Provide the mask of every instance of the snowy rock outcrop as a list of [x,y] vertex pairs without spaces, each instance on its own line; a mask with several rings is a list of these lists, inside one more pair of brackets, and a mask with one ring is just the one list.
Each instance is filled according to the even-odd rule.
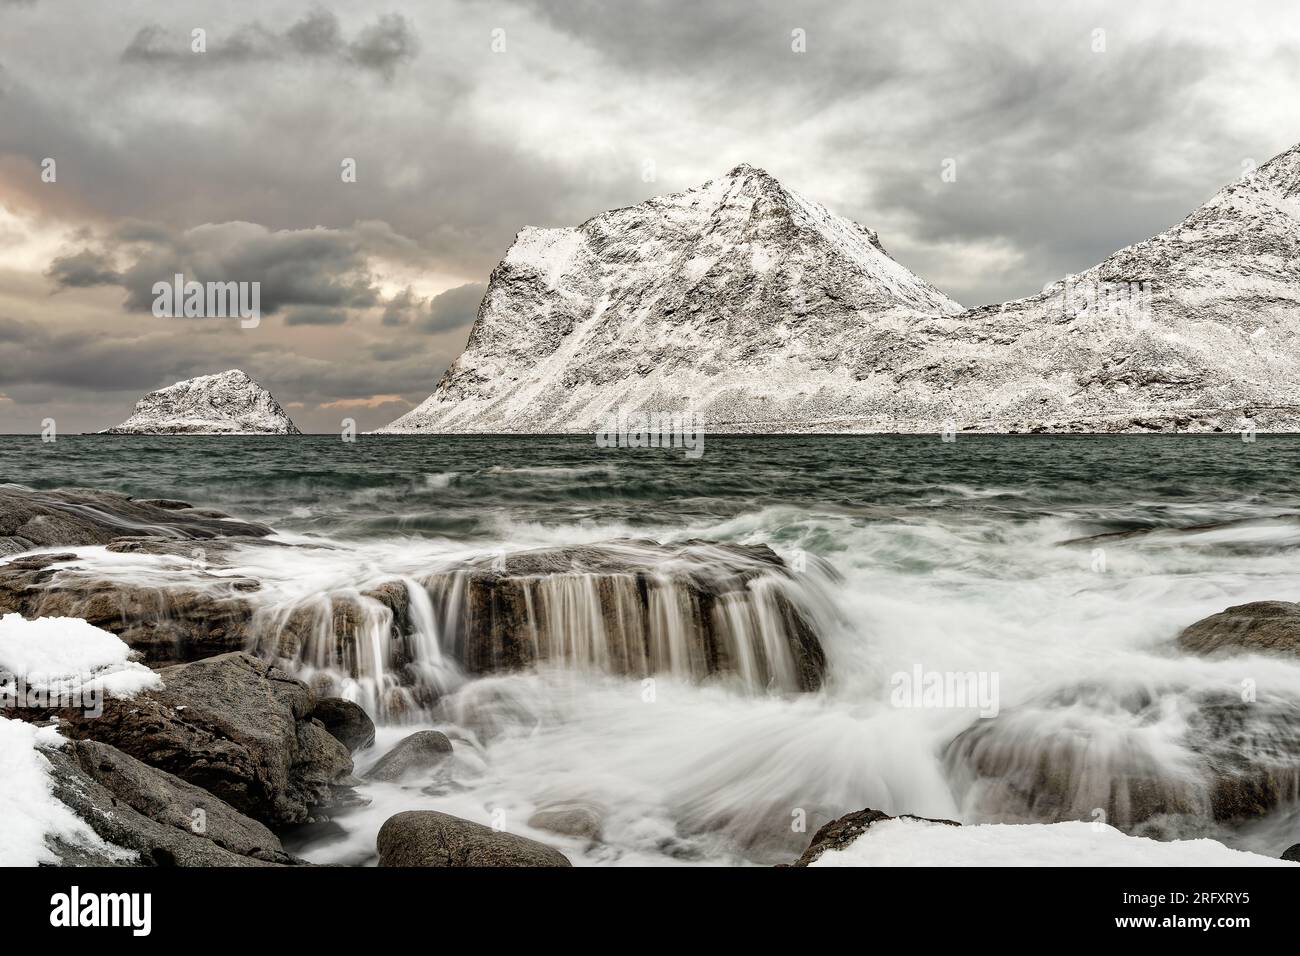
[[195,377],[149,393],[138,402],[131,417],[121,424],[105,431],[110,434],[263,434],[296,435],[301,433],[271,394],[240,370],[233,369],[220,373]]
[[382,430],[393,432],[533,432],[598,430],[617,411],[691,411],[713,431],[993,431],[1300,430],[1300,147],[1295,147],[1225,188],[1182,222],[1028,298],[966,311],[885,254],[875,234],[789,191],[761,170],[743,165],[699,188],[605,213],[574,229],[524,229],[494,272],[465,351],[447,371],[431,398]]
[[448,370],[432,397],[382,431],[586,431],[618,408],[694,412],[712,423],[754,423],[771,431],[870,411],[862,381],[906,343],[909,330],[922,315],[955,315],[961,307],[888,256],[875,233],[789,191],[764,171],[743,164],[703,186],[598,215],[577,228],[524,229],[494,271],[465,351]]

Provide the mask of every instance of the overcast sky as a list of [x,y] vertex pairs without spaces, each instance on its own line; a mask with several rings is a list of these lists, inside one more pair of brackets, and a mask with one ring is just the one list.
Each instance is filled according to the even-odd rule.
[[[1300,4],[1265,3],[825,2],[667,2],[435,0],[337,4],[268,0],[254,4],[157,0],[0,0],[0,432],[35,432],[51,416],[63,432],[103,429],[125,418],[141,393],[193,375],[239,366],[270,389],[305,431],[337,431],[344,416],[372,429],[424,399],[462,346],[489,274],[520,227],[574,225],[602,210],[695,185],[743,161],[765,168],[787,185],[878,231],[889,253],[967,306],[1027,295],[1179,220],[1243,170],[1300,141]],[[154,318],[151,285],[172,276],[261,281],[263,322],[248,330],[236,320]],[[343,160],[356,160],[356,182],[343,182]],[[206,51],[193,52],[193,30],[205,30]],[[55,160],[55,182],[42,181],[43,160]],[[941,178],[946,159],[956,160],[956,182]]]

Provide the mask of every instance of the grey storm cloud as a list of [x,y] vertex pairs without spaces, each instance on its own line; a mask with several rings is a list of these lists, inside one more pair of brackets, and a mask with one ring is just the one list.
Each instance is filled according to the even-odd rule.
[[60,288],[86,288],[99,286],[120,284],[123,276],[113,267],[111,259],[105,254],[89,249],[84,249],[78,252],[55,258],[46,274]]
[[[21,328],[0,325],[0,377],[33,379],[0,387],[17,402],[52,389],[72,395],[112,387],[138,392],[198,372],[236,366],[268,376],[281,401],[360,400],[399,391],[410,402],[429,394],[472,318],[485,281],[522,226],[573,226],[602,211],[692,186],[743,161],[766,168],[788,186],[876,230],[893,256],[968,306],[1027,295],[1179,220],[1240,172],[1243,159],[1262,161],[1300,140],[1300,9],[1281,0],[1214,5],[1151,0],[913,2],[588,0],[394,0],[320,7],[307,0],[261,0],[255,11],[216,1],[59,4],[4,1],[0,59],[0,264],[23,262],[24,292],[5,291],[4,314]],[[264,335],[201,320],[160,329],[135,320],[152,304],[152,285],[178,272],[200,281],[260,280]],[[206,29],[207,53],[190,53],[190,30]],[[58,159],[58,183],[40,180],[44,158]],[[356,182],[340,179],[342,160],[356,160]],[[8,236],[36,236],[15,258]],[[506,30],[507,49],[493,53],[493,30]],[[945,160],[955,161],[956,181],[940,179]],[[406,287],[448,289],[431,299]]]
[[[347,232],[319,229],[272,232],[260,225],[242,222],[207,224],[175,234],[155,224],[131,222],[107,238],[104,245],[113,252],[88,248],[57,258],[47,274],[60,288],[110,284],[123,286],[127,293],[123,306],[130,311],[152,312],[155,283],[172,281],[179,273],[187,282],[259,282],[261,313],[271,315],[289,307],[311,307],[290,313],[289,324],[339,325],[347,317],[342,309],[371,307],[379,301],[367,264],[365,250],[358,238]],[[119,255],[132,260],[121,272],[110,269],[111,255]]]
[[348,313],[344,309],[336,308],[325,308],[297,307],[287,311],[285,317],[285,323],[290,326],[299,325],[316,325],[321,326],[342,325],[348,321]]
[[468,327],[475,319],[486,289],[485,283],[467,283],[431,297],[423,298],[416,296],[409,287],[386,302],[381,321],[384,326],[409,326],[423,333],[436,334]]
[[120,58],[127,63],[196,67],[242,65],[258,61],[275,62],[291,56],[322,58],[372,71],[391,81],[400,65],[414,59],[420,48],[419,40],[410,22],[400,13],[381,14],[375,22],[361,28],[352,40],[345,39],[337,15],[317,7],[282,32],[276,32],[257,22],[242,24],[226,30],[204,31],[204,50],[196,52],[193,47],[193,36],[152,24],[140,28],[123,51]]

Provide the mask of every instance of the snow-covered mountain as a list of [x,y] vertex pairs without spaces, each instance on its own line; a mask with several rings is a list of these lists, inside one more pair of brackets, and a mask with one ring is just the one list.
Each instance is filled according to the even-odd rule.
[[900,402],[892,409],[898,417],[931,420],[946,413],[960,426],[992,430],[1095,431],[1235,430],[1250,425],[1260,430],[1300,431],[1300,148],[1295,146],[1227,187],[1173,228],[1119,251],[1092,268],[1053,284],[1038,296],[920,322],[912,332],[925,344],[920,357],[896,374]]
[[121,424],[105,431],[110,434],[264,434],[295,435],[301,433],[271,394],[240,370],[233,370],[192,378],[149,393],[139,400],[131,417]]
[[599,215],[576,228],[524,229],[494,271],[465,351],[448,370],[432,397],[383,431],[585,431],[617,409],[692,410],[709,422],[758,423],[770,429],[864,412],[862,380],[906,342],[908,331],[922,315],[955,315],[961,307],[891,258],[874,233],[790,191],[762,170],[742,165],[703,186]]
[[699,188],[605,213],[574,229],[524,229],[494,272],[466,348],[429,399],[383,431],[592,431],[617,411],[693,411],[713,431],[1096,431],[1300,429],[1300,147],[1295,147],[1220,192],[1181,223],[1027,299],[965,311],[887,255],[875,234],[786,189],[762,170],[743,165]]

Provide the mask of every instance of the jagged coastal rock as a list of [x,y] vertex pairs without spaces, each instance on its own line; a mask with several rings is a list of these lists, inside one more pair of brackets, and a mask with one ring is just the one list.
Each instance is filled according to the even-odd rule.
[[[50,792],[103,843],[60,842],[47,848],[64,864],[269,865],[302,863],[304,830],[333,826],[381,786],[441,797],[459,786],[456,768],[483,760],[482,742],[534,724],[514,671],[562,669],[639,677],[662,673],[759,698],[817,690],[828,674],[822,639],[837,620],[817,604],[819,565],[792,568],[767,545],[628,539],[464,557],[434,568],[368,569],[312,594],[281,594],[269,566],[340,545],[267,540],[268,529],[180,503],[81,490],[36,491],[0,486],[0,530],[19,530],[31,553],[0,557],[0,605],[13,640],[37,617],[42,643],[56,638],[51,621],[118,634],[120,656],[81,658],[74,673],[104,674],[105,660],[144,685],[114,684],[98,708],[78,708],[71,699],[31,700],[0,716],[0,729],[22,721],[40,729]],[[1169,680],[1054,687],[963,729],[943,749],[944,770],[964,819],[1064,828],[1023,833],[1068,842],[1077,822],[1103,820],[1126,833],[1170,839],[1220,826],[1249,824],[1292,804],[1300,793],[1300,703],[1283,693],[1247,701],[1230,688],[1197,689]],[[800,866],[854,846],[864,830],[890,818],[871,810],[845,817],[846,797],[804,799],[797,773],[736,820],[708,787],[675,803],[680,834],[722,832],[755,858],[790,858],[789,807],[805,809],[810,829],[824,823]],[[445,814],[421,811],[393,817],[378,836],[381,865],[568,865],[557,849]],[[1192,623],[1172,645],[1189,654],[1229,655],[1294,655],[1296,604],[1256,601]],[[562,837],[571,848],[617,839],[618,811],[592,795],[546,787],[530,797],[529,828]],[[452,734],[425,729],[361,758],[367,770],[359,780],[351,753],[376,743],[375,721],[388,725],[444,707]],[[0,671],[0,688],[40,687],[28,645],[11,645]],[[864,860],[928,858],[945,847],[916,850],[897,835],[858,848]],[[188,830],[194,811],[202,810],[206,830]],[[469,695],[459,693],[475,676],[489,677]],[[55,646],[40,661],[71,658]]]
[[105,431],[110,434],[160,435],[177,434],[203,435],[218,434],[242,435],[251,434],[296,435],[301,433],[270,393],[239,369],[232,370],[188,379],[149,393],[139,400],[131,417],[121,424]]
[[875,234],[788,190],[766,173],[745,164],[698,188],[599,215],[575,229],[524,229],[494,271],[466,348],[424,403],[381,432],[592,432],[618,411],[693,412],[709,430],[725,432],[1143,431],[1300,430],[1300,343],[1294,330],[1300,313],[1300,145],[1226,187],[1182,222],[1024,300],[965,310],[887,255]]
[[348,749],[311,716],[318,696],[304,683],[250,655],[234,652],[160,670],[163,689],[139,694],[128,700],[106,699],[102,715],[94,716],[75,710],[58,711],[60,731],[70,739],[99,741],[205,790],[234,807],[240,813],[271,826],[307,822],[322,813],[353,804],[353,766]]
[[[375,719],[388,720],[432,703],[443,690],[434,680],[442,653],[464,674],[513,671],[548,662],[640,677],[661,673],[692,681],[726,679],[752,693],[812,691],[821,686],[825,676],[824,629],[812,590],[819,575],[795,573],[771,547],[691,540],[670,545],[634,539],[526,550],[450,562],[400,578],[376,578],[286,601],[248,565],[264,552],[273,563],[309,553],[316,545],[268,540],[272,529],[176,501],[140,500],[122,494],[76,489],[45,491],[0,485],[0,554],[16,554],[0,563],[0,612],[32,617],[77,617],[118,636],[148,664],[161,668],[248,649],[290,671],[305,669],[314,674],[322,697],[344,692],[336,678],[363,682],[368,696],[361,701]],[[349,707],[316,716],[349,750],[367,746],[375,731]],[[166,571],[166,581],[143,577],[129,557]]]

